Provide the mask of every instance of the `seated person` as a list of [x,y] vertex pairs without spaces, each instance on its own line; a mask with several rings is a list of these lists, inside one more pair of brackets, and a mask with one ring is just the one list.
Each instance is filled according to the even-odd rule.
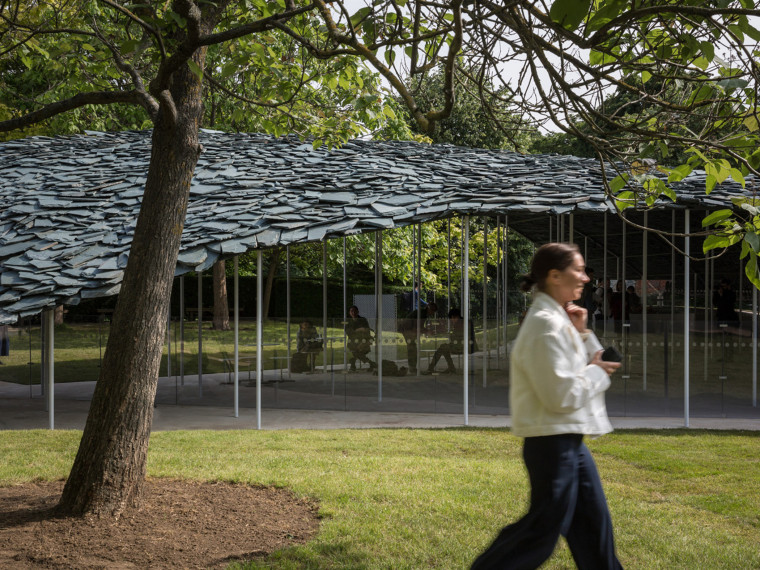
[[425,334],[430,327],[428,320],[435,319],[437,311],[437,305],[434,301],[421,308],[412,312],[405,318],[400,320],[398,324],[398,330],[403,336],[407,346],[407,351],[408,369],[411,374],[415,374],[417,370],[417,320],[419,314],[422,322],[421,334]]
[[370,369],[374,369],[377,365],[366,356],[370,351],[372,339],[372,331],[366,318],[359,315],[359,311],[358,306],[354,305],[349,308],[349,318],[344,327],[347,337],[347,347],[351,354],[349,361],[351,371],[356,371],[356,360],[369,364]]
[[[463,354],[464,338],[464,323],[459,309],[454,308],[449,311],[449,319],[451,323],[450,336],[450,341],[439,346],[434,355],[425,374],[432,374],[438,361],[444,356],[448,366],[447,373],[453,374],[458,373],[453,363],[452,354]],[[477,352],[477,348],[472,320],[469,321],[469,336],[468,340],[469,348],[469,353]]]
[[299,329],[297,333],[297,353],[309,353],[311,367],[313,368],[317,353],[322,352],[323,344],[322,340],[319,336],[317,330],[309,320],[300,323]]

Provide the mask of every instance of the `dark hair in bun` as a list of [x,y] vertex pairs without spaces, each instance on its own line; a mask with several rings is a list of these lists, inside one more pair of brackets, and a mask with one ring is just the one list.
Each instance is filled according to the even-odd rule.
[[530,273],[524,276],[521,283],[521,289],[527,293],[534,285],[538,290],[543,291],[545,287],[547,277],[549,272],[554,269],[563,271],[573,263],[575,257],[579,252],[579,247],[575,244],[563,243],[548,243],[538,248],[535,252],[531,262],[531,269]]

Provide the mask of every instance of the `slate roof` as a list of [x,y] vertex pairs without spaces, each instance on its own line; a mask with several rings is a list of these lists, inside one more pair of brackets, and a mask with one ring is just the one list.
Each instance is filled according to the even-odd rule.
[[[613,210],[602,189],[600,165],[594,160],[554,155],[522,155],[516,153],[404,142],[351,141],[337,149],[318,148],[292,137],[277,138],[255,134],[230,134],[205,131],[200,134],[204,150],[196,167],[176,274],[208,269],[217,260],[254,249],[312,241],[401,226],[459,214],[490,215],[510,213],[510,220],[538,214],[595,213]],[[82,299],[118,294],[140,205],[150,154],[150,130],[57,137],[31,137],[0,144],[0,197],[4,206],[0,218],[0,323],[8,323],[59,304],[76,304]],[[725,206],[742,188],[732,183],[721,185],[709,197],[704,194],[704,174],[693,174],[680,185],[680,204],[662,204],[683,209],[684,204],[709,209]]]

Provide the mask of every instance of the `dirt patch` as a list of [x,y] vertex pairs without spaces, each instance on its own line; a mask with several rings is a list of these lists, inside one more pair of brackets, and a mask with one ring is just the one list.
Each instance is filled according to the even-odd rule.
[[147,480],[142,509],[125,512],[118,521],[87,518],[54,517],[52,511],[63,489],[63,482],[41,482],[0,488],[0,569],[53,568],[223,568],[232,561],[260,558],[282,547],[305,542],[315,535],[319,525],[315,504],[299,499],[287,490],[226,483],[207,483],[162,479]]

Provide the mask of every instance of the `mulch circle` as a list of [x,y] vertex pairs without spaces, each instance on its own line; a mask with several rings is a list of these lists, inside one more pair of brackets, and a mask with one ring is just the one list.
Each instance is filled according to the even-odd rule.
[[148,479],[145,484],[145,496],[140,508],[125,511],[118,520],[93,517],[55,517],[52,512],[62,492],[64,482],[36,482],[0,488],[0,569],[45,568],[223,568],[232,562],[264,557],[280,548],[306,542],[317,533],[319,525],[317,507],[312,501],[297,498],[289,490],[220,482],[201,482],[167,479]]

